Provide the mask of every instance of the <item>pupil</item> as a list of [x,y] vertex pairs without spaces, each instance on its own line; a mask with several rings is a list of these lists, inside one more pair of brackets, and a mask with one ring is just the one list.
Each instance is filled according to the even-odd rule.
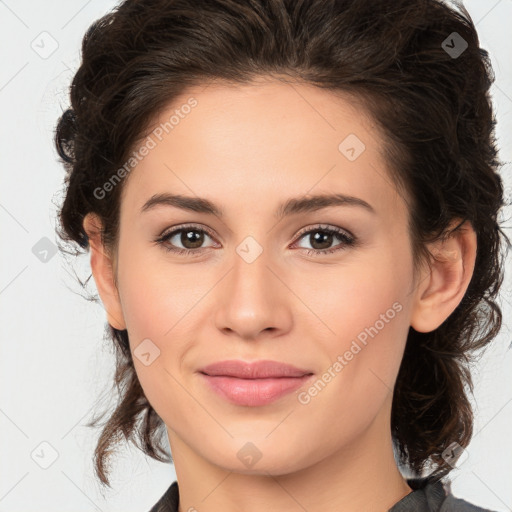
[[[183,232],[182,237],[181,243],[186,247],[189,248],[197,248],[201,246],[203,241],[203,234],[196,231],[192,230],[190,231]],[[187,247],[186,243],[192,243],[192,247]]]
[[[324,239],[323,243],[326,247],[316,247],[316,248],[320,249],[324,249],[329,248],[330,244],[331,246],[333,234],[329,233],[317,232],[313,235],[314,242],[317,243],[320,239],[320,244],[322,244],[321,240]],[[315,246],[313,242],[312,245],[314,248]]]

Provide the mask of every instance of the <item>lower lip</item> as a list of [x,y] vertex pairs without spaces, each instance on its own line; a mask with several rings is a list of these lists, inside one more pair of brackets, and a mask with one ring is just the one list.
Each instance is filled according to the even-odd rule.
[[306,375],[302,377],[290,377],[255,379],[245,379],[223,376],[212,376],[201,374],[212,389],[227,400],[238,405],[251,406],[260,406],[268,404],[278,399],[283,396],[296,390],[305,384],[313,375]]

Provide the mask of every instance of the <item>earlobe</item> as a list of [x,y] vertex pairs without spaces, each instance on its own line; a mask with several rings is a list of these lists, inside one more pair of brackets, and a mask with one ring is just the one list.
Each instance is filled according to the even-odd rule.
[[119,330],[123,330],[127,328],[125,323],[118,292],[114,278],[113,263],[111,258],[107,253],[101,239],[101,220],[96,214],[90,213],[85,216],[83,223],[84,229],[88,236],[91,256],[90,260],[91,268],[98,292],[107,314],[107,320],[110,325]]
[[[467,220],[448,239],[434,242],[429,248],[432,258],[431,268],[420,280],[417,286],[413,309],[411,315],[411,325],[417,332],[431,332],[444,322],[456,308],[464,297],[472,277],[476,260],[477,242],[476,232]],[[451,224],[450,229],[457,225],[457,222]]]

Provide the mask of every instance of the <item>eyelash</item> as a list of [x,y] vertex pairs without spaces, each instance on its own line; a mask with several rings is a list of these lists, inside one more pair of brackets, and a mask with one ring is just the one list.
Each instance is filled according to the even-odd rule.
[[[346,249],[348,247],[354,247],[357,243],[357,238],[338,228],[320,225],[309,229],[298,234],[298,241],[305,235],[317,232],[322,232],[335,235],[343,242],[341,248],[327,249],[323,250],[309,249],[305,249],[307,256],[318,256],[332,253]],[[169,246],[167,242],[178,233],[188,230],[206,233],[212,238],[214,238],[212,233],[208,229],[200,228],[196,225],[183,225],[166,234],[161,236],[154,242],[160,245],[165,251],[174,253],[178,255],[189,255],[193,253],[197,257],[202,252],[202,248],[194,249],[182,249]]]

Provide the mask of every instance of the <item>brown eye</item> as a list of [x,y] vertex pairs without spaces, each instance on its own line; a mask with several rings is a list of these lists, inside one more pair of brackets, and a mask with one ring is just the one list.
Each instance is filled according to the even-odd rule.
[[[205,243],[205,235],[213,239],[213,235],[208,231],[194,225],[177,227],[162,236],[155,241],[162,246],[166,251],[175,253],[181,255],[198,255],[202,253],[203,249],[209,248],[202,245]],[[315,228],[303,231],[299,238],[308,240],[313,249],[305,248],[307,255],[323,255],[339,251],[356,245],[356,238],[340,228],[324,226],[318,226]],[[330,248],[336,239],[339,240],[338,247]],[[178,244],[183,245],[180,248]]]
[[[307,239],[313,248],[305,250],[308,255],[319,255],[331,253],[344,249],[348,247],[354,246],[356,242],[355,237],[338,228],[319,226],[304,232],[303,231],[299,239]],[[337,239],[342,241],[341,247],[331,248],[332,243]]]
[[[179,254],[199,253],[204,248],[205,236],[212,237],[206,230],[193,226],[182,226],[167,233],[161,236],[156,242],[162,245],[165,250]],[[181,248],[176,244],[180,244],[184,247]]]

